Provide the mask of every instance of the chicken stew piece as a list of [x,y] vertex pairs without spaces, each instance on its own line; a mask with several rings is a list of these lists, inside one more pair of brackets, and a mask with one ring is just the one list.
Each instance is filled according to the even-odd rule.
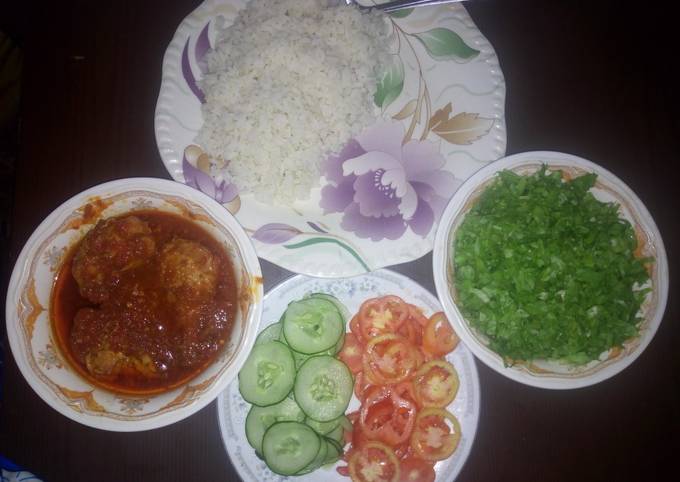
[[114,391],[129,393],[157,393],[178,386],[195,376],[211,363],[228,341],[236,313],[238,296],[233,264],[224,247],[199,225],[178,215],[157,211],[137,211],[133,213],[100,221],[72,250],[59,272],[52,296],[54,330],[61,350],[80,373],[94,383]]

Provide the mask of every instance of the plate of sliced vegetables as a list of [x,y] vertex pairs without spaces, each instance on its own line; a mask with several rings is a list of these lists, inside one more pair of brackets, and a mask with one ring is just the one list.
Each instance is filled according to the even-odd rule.
[[480,400],[479,379],[472,354],[458,339],[434,295],[407,277],[386,269],[351,278],[331,280],[297,275],[275,287],[265,297],[264,312],[255,344],[237,379],[219,397],[217,406],[222,439],[233,464],[243,481],[275,481],[292,477],[304,481],[450,481],[456,478],[470,452],[478,425]]

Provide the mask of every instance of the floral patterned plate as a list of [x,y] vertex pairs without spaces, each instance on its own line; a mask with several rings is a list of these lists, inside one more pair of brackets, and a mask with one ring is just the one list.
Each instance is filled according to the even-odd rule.
[[321,186],[313,190],[309,200],[288,207],[262,204],[249,195],[239,195],[239,186],[215,181],[208,173],[208,156],[194,140],[202,124],[201,103],[205,100],[198,84],[206,66],[202,59],[217,39],[219,30],[230,24],[246,2],[242,0],[207,0],[182,22],[165,54],[161,87],[155,115],[156,138],[163,162],[173,178],[203,191],[230,209],[252,239],[259,256],[292,271],[322,277],[346,277],[418,258],[432,249],[437,222],[446,204],[463,180],[484,165],[504,155],[506,142],[504,115],[505,84],[495,52],[460,4],[401,10],[389,16],[392,63],[377,86],[374,100],[383,117],[347,143],[342,151],[322,161]]
[[[186,418],[214,400],[238,372],[250,352],[256,336],[262,308],[263,289],[262,276],[258,259],[250,241],[236,220],[218,204],[198,191],[168,180],[148,178],[131,178],[104,183],[77,194],[54,210],[35,230],[20,253],[10,279],[6,303],[7,333],[13,355],[20,371],[34,391],[52,408],[72,420],[91,427],[113,431],[141,431],[165,426]],[[55,279],[68,252],[99,220],[143,209],[152,209],[172,213],[191,220],[220,240],[232,260],[239,293],[237,313],[229,340],[222,352],[205,370],[183,385],[156,395],[124,395],[100,388],[81,376],[69,362],[56,340],[51,321],[53,317],[51,295]]]
[[[278,320],[290,301],[301,298],[308,293],[321,292],[330,293],[342,301],[351,313],[356,313],[361,303],[367,299],[382,295],[393,294],[424,309],[425,314],[429,315],[442,309],[438,300],[427,290],[403,275],[384,269],[351,278],[332,280],[297,275],[278,285],[265,296],[263,314],[258,332]],[[437,481],[452,482],[461,470],[471,450],[476,432],[479,417],[480,403],[479,379],[473,355],[461,342],[456,349],[445,358],[455,366],[460,379],[460,386],[457,396],[447,409],[459,419],[462,435],[457,451],[448,459],[437,463],[435,467]],[[217,407],[222,438],[232,463],[244,482],[279,481],[288,479],[271,472],[248,444],[245,433],[245,421],[250,405],[242,399],[235,379],[218,397]],[[322,468],[304,476],[294,478],[301,481],[349,482],[349,478],[339,475],[335,469],[345,463],[339,462],[333,466]],[[356,410],[360,404],[354,396],[347,411]]]

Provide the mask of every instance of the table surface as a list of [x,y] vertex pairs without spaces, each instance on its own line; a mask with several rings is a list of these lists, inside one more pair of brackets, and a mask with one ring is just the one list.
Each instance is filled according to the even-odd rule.
[[[507,85],[506,117],[508,134],[507,154],[531,150],[558,150],[586,157],[615,173],[638,194],[656,220],[665,242],[672,274],[677,273],[678,249],[677,195],[679,138],[673,32],[669,13],[658,6],[653,10],[618,2],[474,0],[465,4],[478,27],[496,49]],[[153,115],[159,88],[163,53],[181,20],[199,4],[199,0],[90,2],[75,0],[64,2],[18,2],[4,7],[23,42],[25,57],[21,116],[22,126],[16,183],[10,263],[32,231],[53,208],[77,192],[104,181],[133,176],[168,177],[155,146]],[[678,446],[680,394],[678,307],[673,280],[665,317],[653,341],[637,361],[620,374],[596,386],[570,391],[546,391],[514,383],[478,363],[482,393],[480,424],[472,451],[458,481],[502,481],[643,480],[669,471]],[[239,480],[221,443],[215,402],[189,418],[168,427],[141,433],[110,433],[82,426],[51,410],[27,385],[6,349],[4,373],[4,397],[0,413],[0,453],[50,481],[148,481]],[[430,254],[418,260],[394,267],[434,292]],[[292,274],[262,261],[266,290]]]

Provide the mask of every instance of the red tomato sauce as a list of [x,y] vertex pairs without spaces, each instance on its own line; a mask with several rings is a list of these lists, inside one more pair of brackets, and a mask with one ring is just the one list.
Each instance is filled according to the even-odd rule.
[[[134,394],[152,394],[169,390],[186,382],[200,373],[220,354],[231,334],[237,310],[238,291],[232,261],[221,243],[199,225],[178,215],[158,211],[144,210],[120,216],[117,220],[133,217],[143,226],[147,244],[154,248],[121,268],[108,261],[105,249],[112,246],[121,260],[126,254],[122,230],[113,225],[108,231],[98,230],[100,238],[112,232],[112,240],[85,241],[96,228],[70,250],[57,274],[51,297],[51,320],[53,333],[60,351],[74,369],[91,383],[115,392]],[[98,286],[100,298],[94,303],[83,289],[83,280],[74,275],[75,262],[81,264],[77,272],[86,272],[94,282],[99,282],[98,273],[111,277],[103,286]]]

